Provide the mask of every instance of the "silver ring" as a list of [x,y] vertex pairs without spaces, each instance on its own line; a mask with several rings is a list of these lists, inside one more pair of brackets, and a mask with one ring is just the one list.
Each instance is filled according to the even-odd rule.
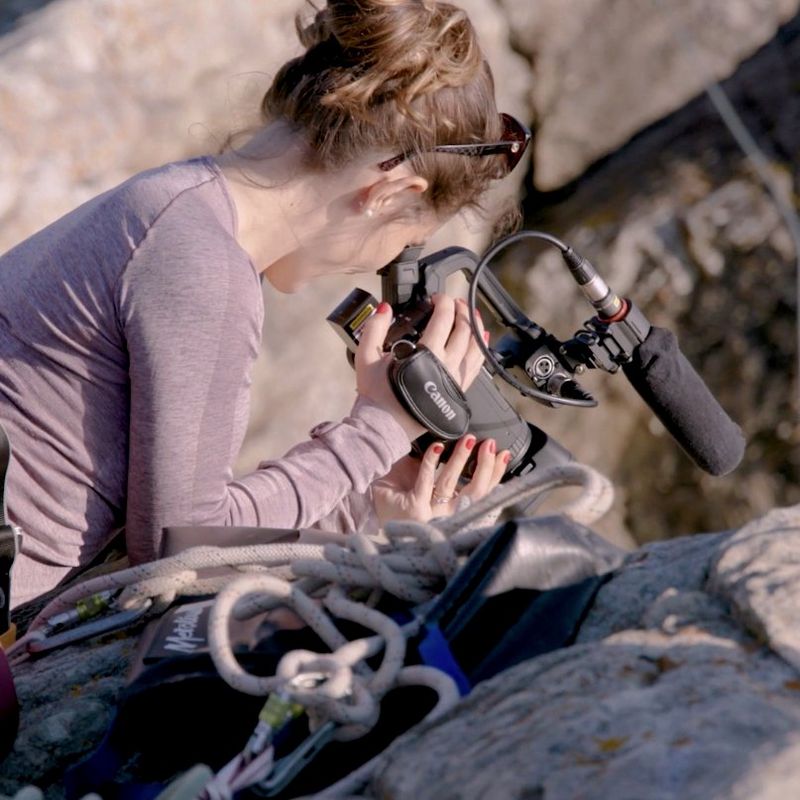
[[455,493],[449,496],[443,496],[438,493],[436,488],[434,487],[432,494],[432,504],[443,504],[451,502],[456,496]]

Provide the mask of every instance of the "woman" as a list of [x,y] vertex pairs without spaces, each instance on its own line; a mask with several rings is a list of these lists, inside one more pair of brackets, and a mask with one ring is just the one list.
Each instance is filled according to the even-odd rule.
[[[243,148],[150,170],[93,199],[11,250],[0,259],[0,417],[14,448],[7,489],[9,518],[23,530],[22,547],[14,566],[12,606],[37,595],[92,559],[122,525],[133,564],[156,558],[164,525],[250,525],[280,527],[364,527],[368,516],[426,518],[454,510],[456,485],[476,439],[465,436],[448,463],[436,472],[442,445],[433,445],[416,467],[403,458],[422,429],[397,402],[386,379],[387,359],[381,347],[392,318],[384,303],[365,327],[356,361],[357,399],[348,418],[314,428],[311,439],[236,481],[230,469],[246,431],[249,376],[259,345],[263,313],[260,277],[287,293],[328,274],[376,271],[409,244],[421,242],[456,212],[477,202],[490,180],[507,172],[511,161],[475,146],[453,153],[440,146],[497,142],[505,133],[494,103],[491,75],[464,11],[433,0],[330,0],[307,27],[297,26],[306,52],[280,69],[262,102],[263,124]],[[422,339],[465,388],[477,376],[482,356],[469,331],[465,305],[441,295]],[[509,457],[488,440],[479,444],[476,473],[461,493],[475,499],[498,483]]]

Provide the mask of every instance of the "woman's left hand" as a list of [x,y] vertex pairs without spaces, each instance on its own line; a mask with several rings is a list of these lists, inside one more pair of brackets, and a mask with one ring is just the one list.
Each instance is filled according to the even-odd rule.
[[493,439],[483,441],[479,446],[475,468],[471,479],[459,489],[459,483],[468,460],[476,444],[475,435],[467,434],[458,442],[447,463],[437,470],[444,447],[439,443],[431,444],[420,461],[409,456],[400,460],[385,477],[373,483],[372,490],[375,509],[381,524],[393,519],[407,519],[426,521],[436,517],[449,515],[458,509],[459,498],[468,497],[472,503],[481,498],[499,484],[511,456],[507,449],[498,453]]

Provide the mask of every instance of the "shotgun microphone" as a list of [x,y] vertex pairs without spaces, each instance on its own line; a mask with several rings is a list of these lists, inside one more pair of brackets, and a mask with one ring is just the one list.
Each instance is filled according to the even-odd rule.
[[652,326],[631,301],[622,299],[614,293],[587,259],[568,247],[561,255],[584,295],[598,312],[598,320],[601,325],[618,329],[611,337],[619,350],[614,355],[632,385],[673,437],[699,467],[715,476],[727,475],[741,462],[745,447],[745,439],[740,428],[726,413],[679,348],[676,337],[668,330]]
[[670,433],[699,467],[715,476],[727,475],[739,464],[743,456],[746,442],[740,427],[727,415],[701,378],[680,350],[675,336],[671,331],[652,326],[644,341],[634,349],[631,360],[622,367],[628,380]]

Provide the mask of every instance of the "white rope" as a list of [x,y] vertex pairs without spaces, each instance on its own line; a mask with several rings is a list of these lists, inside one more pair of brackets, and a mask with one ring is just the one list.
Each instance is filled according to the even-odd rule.
[[[285,580],[293,580],[306,595],[315,594],[330,584],[384,590],[415,604],[432,597],[443,576],[449,579],[466,557],[487,535],[487,530],[473,527],[488,514],[514,503],[524,503],[552,489],[570,485],[583,487],[581,495],[563,508],[561,512],[586,525],[603,514],[611,504],[612,492],[609,482],[591,468],[570,463],[509,481],[475,504],[433,524],[394,521],[385,526],[389,544],[379,544],[362,534],[346,537],[347,545],[273,544],[236,547],[199,546],[173,556],[98,577],[72,587],[49,603],[32,622],[27,633],[7,652],[10,659],[20,659],[29,644],[50,632],[48,621],[64,613],[73,613],[77,604],[103,592],[120,592],[113,605],[116,610],[142,609],[151,602],[148,615],[160,614],[179,595],[195,596],[216,593],[230,583],[237,570],[259,569]],[[261,595],[256,603],[245,597],[236,605],[235,616],[242,618],[278,604],[276,597],[266,601]],[[209,578],[202,573],[222,567],[231,568],[234,572]]]
[[[263,573],[246,575],[232,581],[219,594],[209,616],[209,649],[220,676],[236,690],[259,696],[278,690],[307,710],[312,732],[331,720],[339,725],[332,737],[342,742],[362,736],[377,722],[381,697],[394,686],[422,684],[434,688],[440,699],[426,719],[434,718],[456,704],[460,696],[453,678],[438,669],[422,666],[404,667],[407,640],[419,630],[420,620],[402,628],[383,613],[347,598],[346,591],[353,588],[378,588],[416,604],[428,601],[458,570],[472,551],[493,533],[495,528],[475,528],[474,524],[496,510],[518,503],[523,503],[560,486],[580,486],[581,495],[565,504],[560,512],[583,524],[591,524],[609,509],[614,496],[610,482],[592,469],[572,463],[508,482],[477,503],[447,518],[425,523],[403,521],[389,523],[384,530],[389,543],[381,545],[360,533],[349,536],[345,546],[327,545],[322,552],[325,560],[299,559],[291,563],[294,575],[329,582],[321,606],[295,584]],[[253,675],[241,667],[232,650],[229,634],[229,620],[253,615],[279,604],[292,608],[333,652],[323,654],[298,649],[284,655],[272,677]],[[374,760],[323,793],[325,797],[351,792],[369,779]],[[342,636],[324,609],[342,620],[353,621],[376,635],[349,642]],[[365,660],[383,653],[380,665],[373,673]]]
[[293,558],[321,558],[323,547],[318,545],[274,543],[266,545],[231,547],[202,546],[191,548],[169,557],[100,576],[73,586],[48,603],[31,623],[27,632],[7,652],[9,659],[19,660],[19,656],[25,653],[28,643],[39,640],[50,630],[49,621],[58,615],[73,613],[77,605],[103,592],[122,592],[113,604],[118,610],[134,610],[152,604],[148,611],[151,616],[160,613],[179,595],[193,596],[216,593],[236,575],[222,575],[212,578],[202,577],[201,572],[211,569],[260,566],[278,570],[289,569]]

